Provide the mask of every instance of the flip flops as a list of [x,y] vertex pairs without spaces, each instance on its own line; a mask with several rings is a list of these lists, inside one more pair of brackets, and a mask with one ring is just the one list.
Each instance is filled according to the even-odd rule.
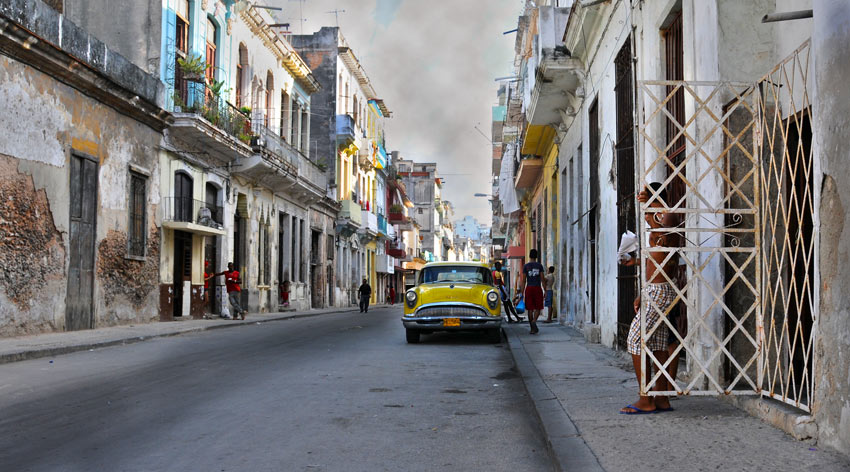
[[643,410],[636,407],[630,404],[623,408],[633,410],[629,412],[620,411],[619,414],[628,415],[635,415],[654,414],[658,412],[658,410]]

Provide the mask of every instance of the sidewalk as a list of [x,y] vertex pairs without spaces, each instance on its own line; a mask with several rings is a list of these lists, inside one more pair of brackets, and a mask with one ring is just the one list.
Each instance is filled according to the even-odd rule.
[[[91,330],[51,333],[0,339],[0,364],[44,357],[60,355],[79,351],[115,345],[135,343],[152,338],[178,335],[206,330],[239,326],[247,324],[284,320],[328,314],[355,311],[358,307],[332,307],[334,308],[316,309],[300,312],[293,310],[271,313],[248,313],[245,320],[228,320],[220,318],[195,320],[191,319],[169,322],[156,322],[100,328]],[[369,307],[384,307],[383,303]]]
[[622,471],[663,470],[754,470],[789,471],[803,470],[850,471],[850,458],[820,448],[809,442],[800,441],[716,397],[678,397],[671,402],[676,411],[645,415],[619,415],[620,408],[637,400],[638,384],[629,362],[617,352],[597,344],[587,344],[579,331],[554,324],[539,324],[540,334],[529,336],[527,324],[503,324],[515,362],[540,420],[557,470],[581,471],[590,470]]

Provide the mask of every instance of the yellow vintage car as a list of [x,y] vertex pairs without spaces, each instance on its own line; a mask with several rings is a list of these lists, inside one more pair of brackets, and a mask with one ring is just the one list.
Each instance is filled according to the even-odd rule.
[[480,330],[485,332],[491,342],[497,343],[501,341],[501,301],[493,282],[491,271],[486,264],[475,262],[436,262],[426,264],[419,273],[416,286],[405,293],[402,322],[406,330],[407,343],[419,343],[420,335],[437,331],[453,331]]

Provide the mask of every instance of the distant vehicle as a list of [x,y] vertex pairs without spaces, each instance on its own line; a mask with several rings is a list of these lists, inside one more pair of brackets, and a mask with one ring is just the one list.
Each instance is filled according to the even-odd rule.
[[490,269],[486,264],[475,262],[436,262],[426,264],[419,274],[416,286],[406,291],[404,299],[404,313],[402,321],[406,331],[407,343],[419,343],[420,335],[440,331],[484,331],[491,342],[496,343],[501,342],[501,301],[494,285]]

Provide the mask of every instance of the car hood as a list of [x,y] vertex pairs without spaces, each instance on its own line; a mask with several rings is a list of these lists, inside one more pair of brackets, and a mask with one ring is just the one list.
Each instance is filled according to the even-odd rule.
[[492,286],[484,284],[467,283],[459,282],[450,283],[446,282],[420,284],[416,289],[419,296],[419,305],[424,304],[440,302],[460,302],[473,303],[481,305],[486,303],[486,294],[490,291],[495,290]]

